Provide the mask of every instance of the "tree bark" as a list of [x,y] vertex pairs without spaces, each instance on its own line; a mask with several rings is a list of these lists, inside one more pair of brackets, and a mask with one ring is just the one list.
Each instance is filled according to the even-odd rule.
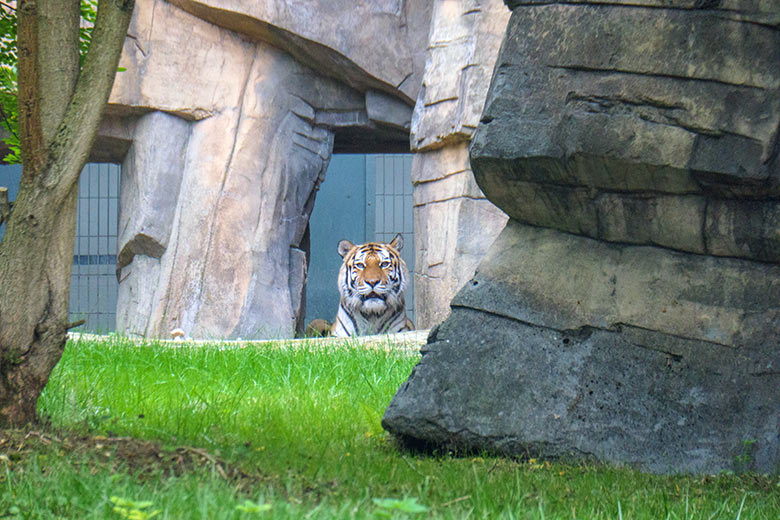
[[23,164],[22,182],[0,248],[0,425],[22,425],[36,421],[37,401],[63,351],[66,340],[70,283],[75,234],[78,179],[89,153],[110,92],[133,7],[133,0],[104,0],[100,2],[91,44],[80,74],[78,60],[79,0],[21,0],[18,4],[18,27],[20,140]]

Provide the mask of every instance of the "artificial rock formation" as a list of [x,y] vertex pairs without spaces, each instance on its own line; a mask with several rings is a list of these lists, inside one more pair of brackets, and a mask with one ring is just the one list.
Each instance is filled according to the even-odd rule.
[[486,250],[506,223],[507,216],[485,198],[474,180],[468,156],[468,145],[476,128],[487,93],[490,77],[510,12],[501,0],[447,0],[434,3],[422,85],[411,123],[411,147],[415,153],[412,164],[412,178],[414,185],[415,257],[416,326],[426,329],[443,321],[449,313],[449,301],[471,276]]
[[116,329],[126,333],[162,337],[178,327],[191,337],[289,337],[302,327],[308,244],[308,219],[332,151],[407,150],[413,100],[418,93],[423,57],[430,10],[426,2],[362,2],[357,10],[335,2],[233,2],[138,0],[119,73],[93,159],[123,161],[117,273],[120,283]]
[[[477,124],[509,11],[500,0],[386,0],[293,2],[282,0],[251,2],[204,0],[139,0],[106,118],[91,159],[123,163],[118,272],[120,282],[117,329],[125,333],[164,337],[175,327],[197,337],[289,336],[300,329],[306,272],[306,223],[331,153],[416,152],[413,165],[417,270],[415,274],[418,327],[427,327],[446,318],[450,298],[471,277],[480,259],[508,217],[486,199],[472,177],[467,148]],[[267,199],[282,196],[281,205]]]
[[780,127],[780,7],[763,3],[671,1],[553,3],[532,0],[507,2],[513,12],[470,156],[476,179],[484,194],[511,217],[474,276],[453,301],[451,318],[432,333],[422,359],[386,410],[383,425],[395,434],[429,443],[534,455],[595,458],[661,472],[708,472],[729,469],[777,470],[780,465],[780,333],[780,259],[778,255],[780,192],[778,134]]

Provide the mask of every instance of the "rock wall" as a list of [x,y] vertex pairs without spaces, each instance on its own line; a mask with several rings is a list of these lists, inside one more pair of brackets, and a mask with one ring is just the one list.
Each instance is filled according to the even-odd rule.
[[120,282],[117,329],[126,333],[163,337],[178,326],[189,335],[211,337],[291,336],[300,326],[306,270],[306,223],[331,153],[415,152],[413,171],[416,234],[418,327],[428,327],[445,319],[451,297],[472,275],[479,260],[508,218],[484,198],[471,173],[467,150],[478,119],[509,12],[500,0],[385,0],[292,2],[283,0],[244,2],[236,0],[138,0],[122,63],[92,160],[123,162],[123,174],[118,271]]
[[415,154],[412,164],[412,178],[414,185],[415,244],[416,254],[415,291],[417,304],[416,319],[418,328],[428,328],[443,321],[449,313],[449,301],[473,274],[477,264],[506,222],[506,215],[485,198],[474,180],[468,156],[468,145],[473,136],[486,95],[492,70],[510,12],[500,0],[446,0],[434,3],[422,85],[415,108],[411,126],[411,147]]
[[431,335],[420,362],[387,409],[383,424],[397,435],[430,443],[554,457],[594,458],[661,472],[711,472],[727,469],[777,470],[780,465],[780,374],[777,351],[780,340],[780,258],[777,253],[780,194],[779,134],[780,130],[780,6],[761,3],[671,1],[554,3],[531,0],[506,2],[514,9],[471,151],[474,174],[484,194],[511,218],[470,281],[452,302],[452,316]]
[[364,2],[355,10],[335,2],[213,2],[138,0],[121,64],[126,70],[118,74],[97,148],[107,159],[123,158],[117,271],[120,282],[117,329],[125,333],[165,337],[172,328],[181,328],[192,337],[289,337],[302,326],[308,219],[334,145],[341,134],[346,148],[372,139],[390,147],[406,142],[412,111],[409,101],[417,95],[422,54],[413,50],[424,46],[430,9],[422,2]]

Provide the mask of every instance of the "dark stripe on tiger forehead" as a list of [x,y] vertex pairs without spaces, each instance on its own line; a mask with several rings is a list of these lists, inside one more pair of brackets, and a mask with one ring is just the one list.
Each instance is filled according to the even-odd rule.
[[393,258],[393,253],[389,246],[379,243],[368,243],[362,245],[356,249],[353,255],[346,260],[349,261],[353,261],[359,254],[366,258],[372,253],[378,257],[382,258],[384,256],[380,253],[386,252],[388,258]]

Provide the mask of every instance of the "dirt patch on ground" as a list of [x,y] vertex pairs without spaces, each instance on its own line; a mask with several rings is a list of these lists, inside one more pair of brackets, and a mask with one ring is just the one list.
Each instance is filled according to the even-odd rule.
[[71,458],[75,464],[88,466],[90,472],[95,473],[104,470],[129,473],[142,480],[183,475],[189,473],[208,471],[240,487],[250,484],[255,484],[265,479],[260,472],[246,470],[228,462],[202,448],[184,446],[168,447],[158,442],[128,437],[112,437],[72,434],[59,434],[37,431],[7,429],[0,431],[0,461],[13,466],[24,463],[32,454],[47,452]]

